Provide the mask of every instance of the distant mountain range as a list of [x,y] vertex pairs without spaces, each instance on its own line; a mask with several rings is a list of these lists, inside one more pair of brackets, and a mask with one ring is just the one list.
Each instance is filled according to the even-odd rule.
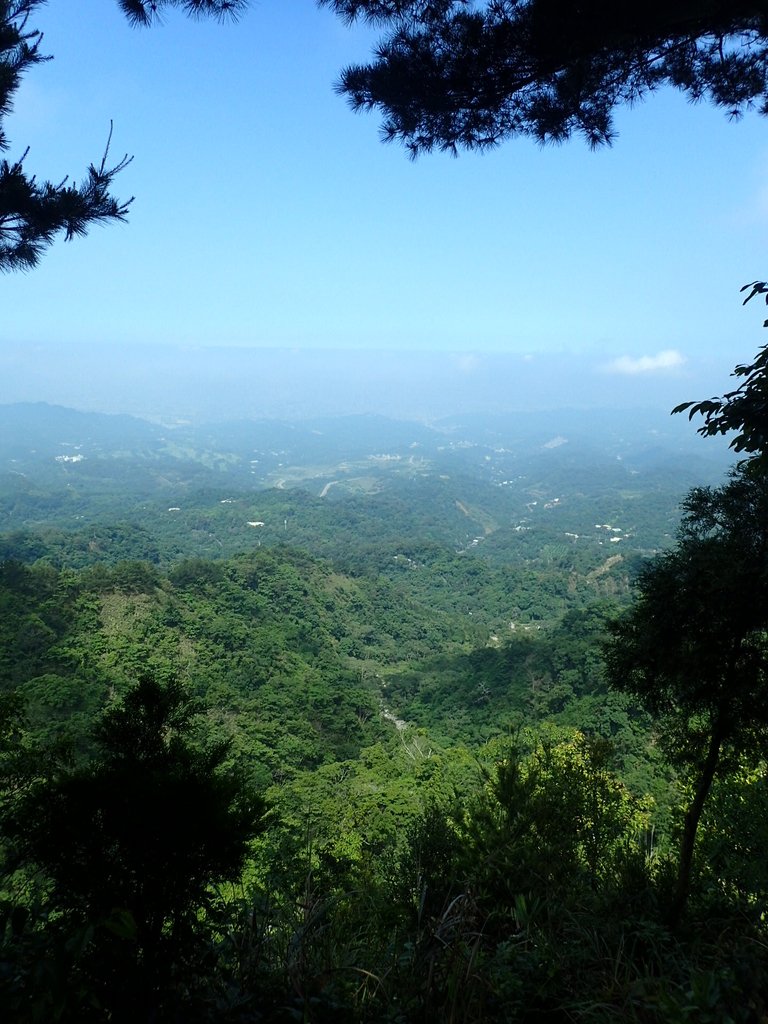
[[701,440],[685,420],[661,417],[654,411],[584,410],[487,415],[469,414],[444,418],[430,425],[371,415],[327,417],[291,422],[271,419],[237,420],[168,426],[130,416],[78,411],[45,403],[0,404],[0,473],[70,481],[75,467],[82,478],[122,471],[126,464],[173,467],[174,475],[187,473],[219,483],[225,478],[249,487],[292,486],[307,479],[364,468],[379,475],[398,470],[472,473],[488,479],[489,462],[499,474],[519,472],[534,463],[537,467],[622,462],[624,470],[637,472],[675,467],[683,485],[719,478],[733,459],[723,443]]

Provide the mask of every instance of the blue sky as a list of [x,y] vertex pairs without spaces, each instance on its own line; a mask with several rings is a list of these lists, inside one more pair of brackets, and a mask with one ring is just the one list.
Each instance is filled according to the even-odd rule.
[[618,117],[619,138],[613,148],[591,152],[579,141],[543,149],[528,141],[512,142],[487,155],[428,156],[411,163],[401,149],[380,144],[376,115],[353,115],[331,87],[342,65],[365,57],[372,36],[351,30],[308,0],[260,0],[237,25],[188,21],[173,11],[158,29],[134,31],[110,0],[52,0],[35,16],[54,61],[29,73],[8,124],[12,158],[29,146],[28,167],[43,178],[80,177],[88,160],[98,158],[113,120],[113,156],[135,155],[118,182],[117,194],[137,196],[127,225],[94,230],[86,239],[54,246],[34,272],[0,277],[0,349],[93,344],[124,353],[149,345],[452,352],[479,361],[488,352],[540,358],[581,357],[597,380],[680,378],[682,398],[701,397],[695,387],[725,379],[735,362],[749,358],[762,342],[763,309],[740,307],[739,285],[768,273],[764,258],[768,221],[768,124],[756,114],[732,125],[722,113],[667,92]]

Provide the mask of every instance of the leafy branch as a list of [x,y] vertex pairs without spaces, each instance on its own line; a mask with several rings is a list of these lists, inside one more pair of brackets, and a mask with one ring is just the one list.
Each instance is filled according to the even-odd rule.
[[[768,344],[761,347],[752,363],[737,365],[731,375],[744,379],[740,386],[722,396],[696,402],[691,401],[682,403],[672,410],[672,415],[687,411],[689,420],[698,415],[704,417],[704,424],[698,428],[698,433],[705,437],[725,434],[736,430],[736,435],[729,445],[736,453],[747,453],[750,472],[761,473],[768,469]],[[741,292],[750,291],[744,300],[745,306],[754,296],[763,295],[768,305],[768,282],[754,281],[742,287]],[[768,327],[768,318],[762,326]]]

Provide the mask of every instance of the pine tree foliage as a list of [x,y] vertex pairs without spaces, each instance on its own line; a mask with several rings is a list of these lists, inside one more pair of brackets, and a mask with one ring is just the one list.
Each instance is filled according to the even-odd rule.
[[248,5],[248,0],[117,0],[120,7],[131,23],[138,25],[149,25],[160,19],[165,9],[178,8],[191,17],[211,16],[221,20],[237,17]]
[[413,156],[431,150],[486,149],[512,136],[530,136],[541,142],[559,142],[579,133],[592,146],[611,142],[614,136],[613,113],[617,106],[636,102],[665,84],[682,90],[692,101],[708,100],[735,118],[752,106],[765,113],[768,106],[768,4],[763,0],[713,0],[695,5],[686,0],[654,0],[646,4],[620,4],[604,0],[491,0],[482,4],[465,0],[319,0],[347,21],[366,20],[386,30],[370,64],[351,66],[343,72],[338,87],[354,109],[383,112],[382,138],[402,142]]
[[[0,271],[28,269],[36,265],[42,253],[61,231],[67,240],[85,234],[91,225],[124,220],[131,201],[120,201],[109,192],[114,180],[130,161],[129,156],[109,165],[109,138],[101,162],[89,166],[82,181],[78,185],[65,178],[57,184],[50,181],[39,182],[35,176],[26,174],[24,163],[27,151],[17,160],[0,162]],[[9,144],[2,127],[2,119],[10,113],[14,95],[25,72],[34,66],[49,59],[41,53],[42,32],[29,27],[29,19],[42,0],[0,0],[0,149],[7,149]]]
[[125,156],[111,167],[107,165],[109,150],[108,145],[100,163],[90,165],[83,180],[78,184],[69,184],[66,179],[56,185],[49,181],[38,182],[35,176],[27,176],[22,165],[25,155],[14,163],[4,160],[0,164],[0,270],[7,271],[32,268],[37,264],[43,252],[62,230],[66,240],[85,235],[93,224],[125,220],[132,199],[121,201],[109,192],[116,175],[128,165],[132,158]]
[[[110,163],[112,127],[101,161],[90,164],[80,183],[71,182],[67,176],[57,183],[49,180],[39,181],[25,169],[27,150],[17,159],[0,161],[0,271],[26,270],[35,266],[43,253],[60,233],[67,240],[84,235],[93,225],[124,221],[132,199],[120,200],[111,193],[115,178],[132,161],[129,155]],[[0,0],[0,152],[9,149],[3,121],[12,111],[13,100],[25,73],[35,66],[50,59],[41,51],[42,31],[30,26],[30,20],[45,0]],[[135,25],[148,25],[158,20],[166,8],[178,7],[189,16],[235,17],[246,5],[247,0],[117,0],[129,22]]]

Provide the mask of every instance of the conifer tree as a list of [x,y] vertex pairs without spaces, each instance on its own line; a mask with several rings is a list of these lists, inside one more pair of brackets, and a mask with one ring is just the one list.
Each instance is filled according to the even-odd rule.
[[71,935],[92,936],[92,946],[84,951],[79,966],[87,981],[86,987],[109,1012],[109,1020],[163,1020],[160,1008],[191,981],[215,902],[213,884],[240,878],[249,842],[259,829],[263,804],[225,763],[227,744],[205,742],[199,735],[200,707],[175,680],[164,684],[146,676],[103,716],[93,733],[98,752],[85,764],[62,763],[27,789],[5,813],[10,866],[41,871],[58,928],[66,928]]

